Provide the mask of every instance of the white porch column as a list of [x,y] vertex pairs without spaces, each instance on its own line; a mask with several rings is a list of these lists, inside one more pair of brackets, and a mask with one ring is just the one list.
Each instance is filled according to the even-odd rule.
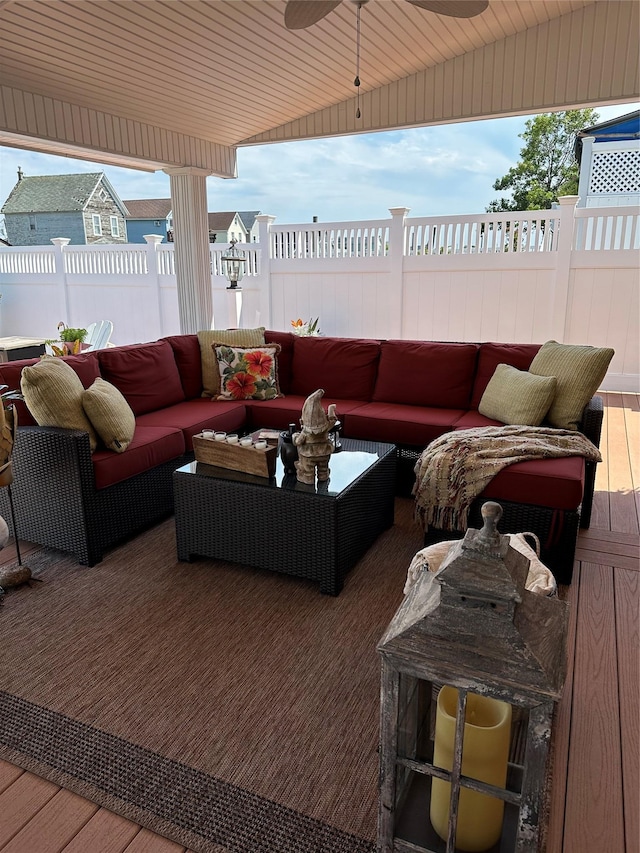
[[403,320],[404,272],[404,226],[405,218],[410,211],[408,207],[389,208],[392,218],[389,235],[390,285],[391,304],[389,306],[389,337],[402,338],[404,324]]
[[180,329],[182,334],[194,333],[200,330],[213,328],[213,309],[206,187],[207,171],[191,167],[164,170],[170,177],[170,182],[174,228],[174,244]]

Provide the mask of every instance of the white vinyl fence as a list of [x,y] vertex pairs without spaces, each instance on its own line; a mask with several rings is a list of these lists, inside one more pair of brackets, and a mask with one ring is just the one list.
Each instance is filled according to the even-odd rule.
[[[246,256],[246,272],[238,293],[228,291],[220,260],[228,246],[210,245],[214,327],[266,325],[270,329],[288,330],[292,320],[318,317],[323,335],[462,341],[543,342],[551,338],[565,342],[614,347],[616,353],[604,385],[609,390],[640,391],[640,225],[639,208],[575,208],[575,197],[568,197],[554,210],[411,218],[405,208],[392,209],[390,219],[372,221],[277,225],[272,216],[260,216],[260,242],[237,246]],[[58,238],[51,247],[0,247],[0,336],[56,337],[57,322],[84,327],[94,320],[109,319],[114,322],[113,342],[121,344],[151,340],[180,332],[173,246],[150,237],[147,245],[70,246]]]

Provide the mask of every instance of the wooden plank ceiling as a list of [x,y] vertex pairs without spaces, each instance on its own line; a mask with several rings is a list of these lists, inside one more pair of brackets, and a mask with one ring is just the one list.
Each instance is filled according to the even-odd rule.
[[356,119],[354,98],[356,3],[344,0],[324,19],[305,30],[288,31],[284,25],[284,0],[0,0],[0,143],[78,155],[83,147],[127,166],[126,158],[147,159],[153,168],[162,165],[199,165],[222,174],[233,175],[236,147],[242,145],[431,124],[600,103],[630,101],[638,98],[638,4],[633,0],[491,0],[487,11],[469,20],[438,15],[401,0],[372,0],[363,7],[360,70],[362,119]]

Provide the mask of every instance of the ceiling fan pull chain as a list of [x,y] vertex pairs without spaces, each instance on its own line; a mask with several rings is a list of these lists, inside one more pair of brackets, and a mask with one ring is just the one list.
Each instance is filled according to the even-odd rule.
[[357,91],[357,102],[356,119],[361,119],[360,102],[360,87],[361,83],[359,73],[360,75],[360,52],[361,30],[361,11],[363,3],[358,1],[357,8],[356,48],[356,76],[354,80],[354,85]]

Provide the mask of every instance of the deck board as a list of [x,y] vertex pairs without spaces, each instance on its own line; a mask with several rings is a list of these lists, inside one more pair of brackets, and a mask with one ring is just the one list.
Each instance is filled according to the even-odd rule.
[[571,724],[577,614],[579,608],[580,578],[581,566],[579,562],[574,567],[573,581],[567,592],[566,598],[569,608],[569,618],[567,638],[567,670],[562,697],[555,710],[554,723],[552,782],[549,821],[547,832],[547,853],[562,853],[565,821],[567,789],[570,780],[568,776]]
[[104,808],[100,808],[82,828],[69,844],[64,847],[65,853],[87,853],[91,851],[102,853],[123,853],[141,830],[139,825]]
[[576,626],[575,653],[568,774],[570,779],[582,779],[581,785],[571,784],[567,790],[564,839],[570,839],[574,851],[624,851],[624,830],[620,731],[619,724],[620,715],[617,676],[615,616],[612,574],[614,569],[584,562],[581,567],[580,596],[581,601]]
[[616,631],[619,681],[620,723],[622,750],[622,770],[624,782],[624,799],[625,833],[629,852],[640,845],[640,825],[638,803],[638,793],[640,789],[640,698],[639,665],[640,631],[639,622],[640,574],[619,569],[615,574],[614,582],[616,619]]
[[20,768],[5,761],[0,759],[0,794],[13,783],[24,771]]
[[634,493],[624,407],[621,394],[608,396],[614,398],[614,402],[608,406],[609,429],[608,434],[608,459],[611,526],[611,530],[629,533],[640,533],[636,501]]
[[41,809],[52,799],[59,790],[57,786],[30,773],[21,772],[14,782],[5,789],[0,796],[0,848],[4,853],[13,838],[36,818]]
[[146,829],[142,829],[125,849],[124,853],[184,853],[185,849],[184,847],[174,842],[153,833]]

